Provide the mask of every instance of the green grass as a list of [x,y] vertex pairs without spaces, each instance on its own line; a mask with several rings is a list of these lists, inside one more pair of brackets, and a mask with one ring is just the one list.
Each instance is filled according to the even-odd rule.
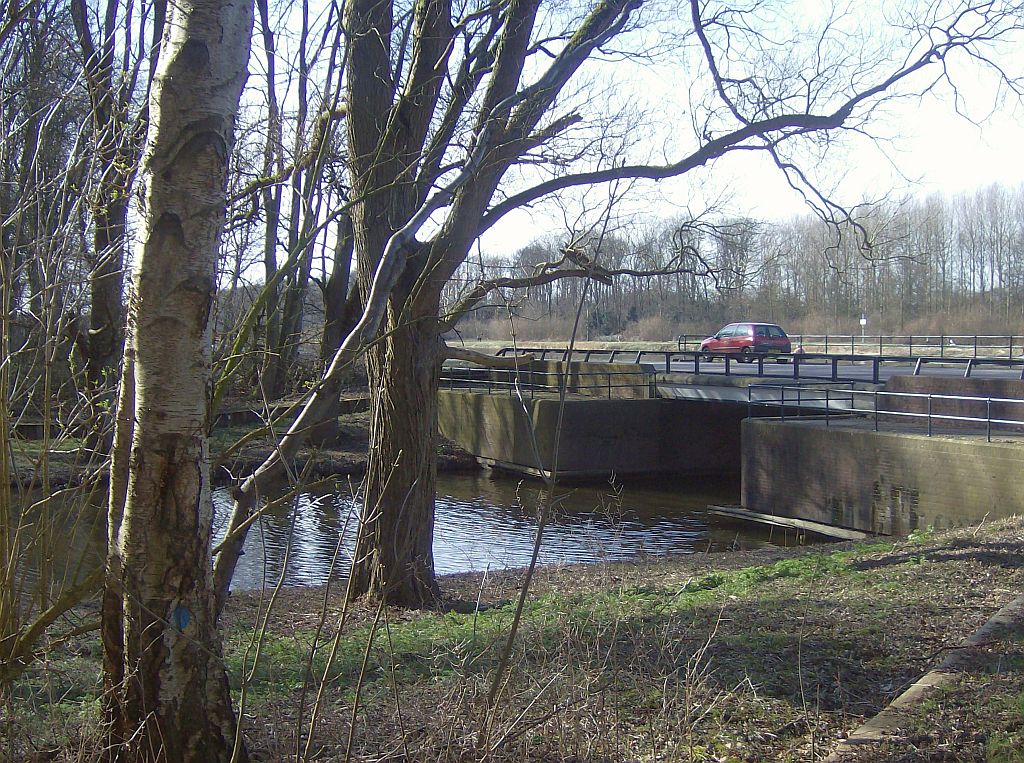
[[[643,740],[642,754],[669,759],[684,746],[693,759],[768,759],[791,743],[770,741],[777,729],[790,729],[784,736],[802,740],[823,722],[822,740],[876,711],[925,667],[925,656],[951,636],[932,630],[927,641],[920,639],[920,622],[943,619],[950,603],[935,593],[968,578],[935,577],[944,563],[916,564],[925,548],[889,543],[861,544],[852,550],[816,549],[773,562],[693,574],[694,566],[671,561],[544,572],[527,603],[512,655],[510,686],[522,689],[507,710],[513,719],[541,694],[571,715],[576,702],[585,702],[586,723],[602,723],[603,744],[626,738]],[[476,712],[497,665],[515,609],[508,600],[511,579],[484,598],[505,603],[473,613],[387,611],[374,630],[371,611],[359,603],[329,666],[336,616],[330,616],[316,645],[314,596],[303,595],[302,617],[274,616],[280,623],[264,635],[258,665],[252,666],[253,603],[242,602],[246,619],[224,620],[226,665],[236,697],[244,681],[247,687],[246,717],[287,720],[303,687],[313,691],[325,672],[330,688],[327,712],[347,719],[372,635],[360,696],[366,734],[374,723],[391,723],[396,690],[407,710],[428,726],[444,701],[458,712]],[[46,729],[95,723],[98,717],[99,645],[94,641],[58,652],[28,675],[8,702],[27,720],[38,739],[48,739]],[[1021,740],[1024,694],[1010,682],[983,702],[970,693],[950,701],[978,704],[977,717],[999,716],[999,723],[987,726],[981,744],[992,762],[1013,761]],[[562,742],[550,725],[529,731],[534,747],[558,751]],[[703,713],[700,728],[690,726],[691,710]],[[1012,654],[1004,669],[1021,671]]]
[[[541,664],[557,659],[570,623],[575,639],[600,639],[615,625],[625,629],[642,627],[656,618],[663,621],[716,607],[731,596],[768,600],[778,592],[762,590],[771,581],[791,581],[798,584],[831,576],[859,576],[850,566],[851,552],[808,555],[771,564],[709,574],[692,579],[677,589],[652,586],[600,589],[569,594],[551,593],[528,600],[524,609],[523,639],[529,643],[529,660]],[[377,629],[369,655],[367,683],[385,679],[411,685],[426,678],[440,679],[467,673],[479,674],[494,667],[504,635],[512,619],[513,604],[474,613],[427,614]],[[269,634],[265,637],[260,662],[249,678],[250,689],[258,695],[276,688],[299,688],[306,679],[306,667],[314,636],[311,631],[298,631],[285,636]],[[327,674],[330,681],[346,685],[357,680],[372,627],[362,626],[343,636]],[[233,687],[240,687],[244,649],[251,634],[238,629],[228,634],[227,663]],[[313,677],[318,679],[324,673],[330,644],[321,642],[315,652]],[[769,634],[766,643],[775,637]]]
[[[985,750],[987,763],[1024,763],[1024,691],[1019,690],[1015,693],[995,697],[990,707],[983,711],[985,716],[1003,719],[1003,729],[990,733],[986,739]],[[1008,665],[1004,662],[1002,666],[1004,671],[1012,671],[1024,676],[1024,664],[1018,659],[1015,665]]]

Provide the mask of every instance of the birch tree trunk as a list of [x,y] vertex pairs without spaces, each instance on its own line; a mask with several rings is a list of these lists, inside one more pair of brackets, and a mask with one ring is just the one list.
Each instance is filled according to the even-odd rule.
[[111,534],[104,619],[105,666],[112,689],[105,699],[111,758],[120,761],[230,761],[236,742],[236,728],[217,630],[210,562],[211,502],[207,432],[209,427],[208,398],[211,373],[211,314],[218,244],[224,221],[226,176],[241,88],[245,80],[252,25],[252,0],[185,0],[171,7],[150,103],[151,119],[144,162],[146,199],[129,315],[135,361],[134,418],[121,418],[119,427],[134,426],[122,516],[118,514],[120,489],[116,473],[111,482]]

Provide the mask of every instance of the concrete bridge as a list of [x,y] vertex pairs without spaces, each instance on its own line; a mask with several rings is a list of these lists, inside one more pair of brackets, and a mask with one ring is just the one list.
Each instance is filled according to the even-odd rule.
[[1012,378],[965,378],[961,376],[893,376],[884,385],[867,382],[837,382],[794,385],[758,377],[714,378],[707,375],[668,373],[650,365],[542,362],[516,372],[465,370],[447,375],[440,399],[440,430],[490,466],[526,474],[554,474],[563,479],[605,479],[612,474],[730,475],[741,480],[742,506],[753,511],[827,523],[839,527],[889,534],[902,534],[917,527],[954,525],[1024,511],[1024,491],[1019,490],[1019,475],[1024,473],[1024,381]]

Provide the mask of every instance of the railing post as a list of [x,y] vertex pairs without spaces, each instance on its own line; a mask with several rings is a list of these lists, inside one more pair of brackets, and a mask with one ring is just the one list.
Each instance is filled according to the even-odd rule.
[[927,414],[928,436],[931,437],[933,432],[932,421],[932,395],[928,393],[927,404]]
[[838,365],[839,361],[837,356],[833,356],[831,360],[832,370],[832,381],[838,381]]
[[793,355],[793,378],[797,380],[800,378],[799,371],[800,359],[800,355]]
[[987,397],[986,402],[987,403],[986,410],[986,430],[987,442],[991,442],[992,425],[991,414],[991,407],[992,399]]
[[945,342],[945,334],[940,335],[940,358],[944,358]]
[[978,337],[976,333],[973,338],[973,355],[976,359],[978,356]]
[[824,337],[824,353],[828,355],[829,349],[829,342],[828,344],[829,335],[826,333]]
[[965,371],[964,378],[970,378],[972,370],[973,365],[975,361],[975,358],[969,358],[966,366]]
[[855,345],[855,335],[851,334],[850,340],[851,353],[849,354],[854,355],[856,354]]
[[879,394],[877,390],[872,393],[874,401],[874,431],[877,433],[879,430],[878,414],[879,410],[878,403]]
[[918,358],[915,366],[915,370],[913,375],[919,376],[922,369],[923,362],[923,358]]
[[828,428],[830,425],[830,408],[829,389],[827,386],[825,390],[826,414],[826,427]]
[[873,359],[872,366],[873,366],[872,375],[873,383],[876,384],[880,383],[880,366],[881,358],[877,357]]

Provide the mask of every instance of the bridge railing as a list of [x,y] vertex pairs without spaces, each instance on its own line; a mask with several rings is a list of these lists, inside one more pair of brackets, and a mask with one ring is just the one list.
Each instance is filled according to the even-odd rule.
[[[692,364],[693,373],[699,374],[710,365],[716,374],[728,376],[765,376],[765,364],[790,363],[792,371],[786,375],[796,380],[807,379],[815,381],[865,381],[865,373],[854,370],[870,366],[870,382],[880,384],[882,371],[888,365],[906,365],[908,357],[904,355],[853,354],[847,353],[812,353],[808,352],[776,355],[754,355],[747,363],[741,355],[722,355],[715,359],[708,359],[701,353],[694,350],[676,351],[622,350],[603,349],[599,350],[573,350],[571,360],[587,362],[645,363],[650,362],[663,364],[666,372],[673,370],[672,363]],[[934,355],[915,357],[914,375],[923,375],[930,366],[961,367],[965,378],[970,378],[975,370],[982,368],[1020,369],[1020,378],[1024,380],[1024,358]],[[536,359],[565,361],[571,357],[567,348],[507,347],[496,352],[497,356],[534,355]],[[821,366],[829,366],[827,375],[822,374]],[[718,365],[718,359],[722,360],[725,365]]]
[[753,416],[754,406],[778,408],[780,420],[812,416],[817,419],[823,419],[827,428],[838,418],[848,420],[852,417],[869,420],[876,432],[888,426],[891,430],[923,432],[930,437],[937,434],[984,434],[990,443],[994,432],[1024,435],[1024,400],[1020,399],[954,395],[890,392],[839,387],[785,386],[765,384],[755,384],[748,387],[748,417]]
[[673,359],[693,356],[693,352],[684,351],[645,350],[625,349],[573,349],[571,353],[567,347],[517,347],[503,347],[495,353],[498,357],[533,355],[535,359],[543,361],[552,360],[557,361],[627,363],[661,362],[670,363]]
[[[951,334],[927,335],[790,334],[794,348],[799,346],[806,352],[864,354],[910,357],[923,353],[942,358],[1010,358],[1024,354],[1024,335],[957,335]],[[682,334],[677,337],[677,346],[680,351],[697,350],[708,334]]]
[[442,389],[471,391],[514,396],[519,395],[530,398],[546,395],[558,394],[564,391],[571,394],[607,398],[652,398],[657,396],[656,381],[656,372],[646,368],[624,371],[596,371],[521,369],[493,369],[481,367],[445,366],[441,372],[440,384]]

